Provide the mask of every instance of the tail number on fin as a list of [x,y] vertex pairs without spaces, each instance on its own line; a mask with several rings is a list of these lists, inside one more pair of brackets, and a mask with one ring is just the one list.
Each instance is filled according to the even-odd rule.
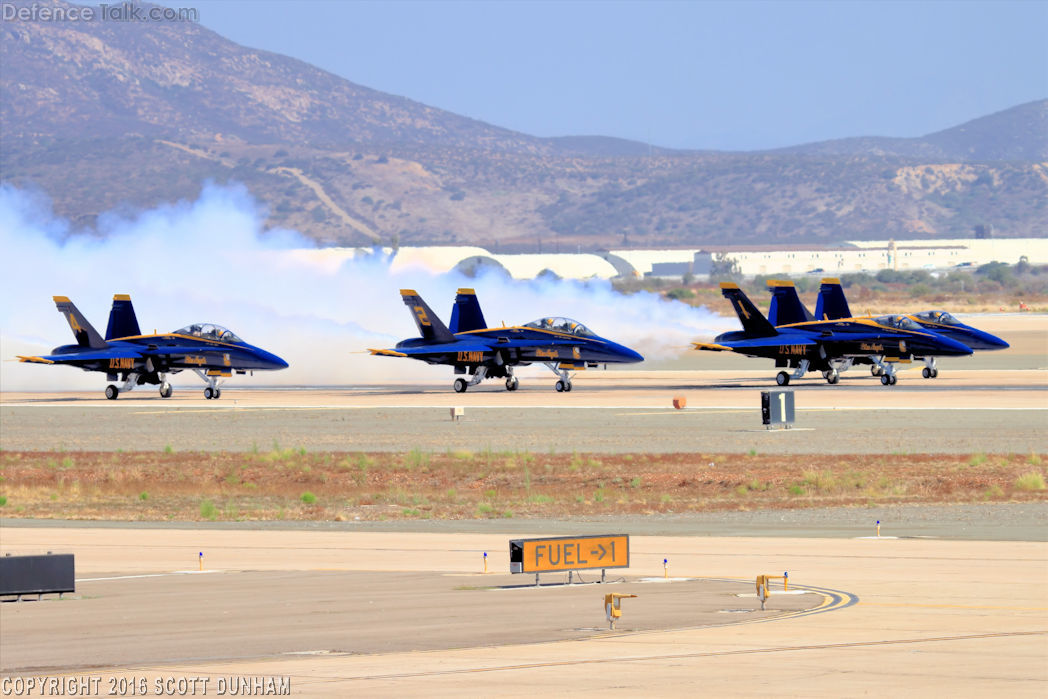
[[126,358],[110,358],[109,363],[109,369],[134,369],[134,358],[128,357]]
[[74,313],[65,313],[69,324],[74,333],[78,333],[84,330],[75,317]]
[[426,312],[425,308],[422,306],[414,306],[413,309],[417,317],[420,324],[424,326],[431,326],[431,323]]
[[466,363],[475,364],[483,362],[483,352],[479,351],[461,351],[457,353],[457,361],[461,363]]

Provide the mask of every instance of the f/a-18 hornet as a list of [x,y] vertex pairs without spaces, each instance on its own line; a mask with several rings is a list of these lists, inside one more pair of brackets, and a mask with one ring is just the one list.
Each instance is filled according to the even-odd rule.
[[[1009,347],[1009,343],[994,335],[965,324],[948,312],[940,310],[928,310],[902,316],[922,327],[964,344],[974,351],[1001,350]],[[816,317],[832,320],[853,317],[839,278],[824,278],[821,282],[816,308]],[[915,354],[915,358],[923,360],[925,365],[922,371],[923,378],[938,378],[937,357]],[[874,363],[871,367],[871,373],[875,376],[881,375],[881,369]]]
[[793,368],[792,374],[782,370],[775,377],[779,386],[787,385],[792,378],[801,378],[809,371],[821,371],[827,383],[838,383],[840,371],[847,369],[856,358],[863,358],[873,362],[882,369],[881,383],[893,386],[897,380],[893,362],[909,359],[912,355],[963,356],[973,353],[966,345],[923,328],[902,316],[887,316],[880,318],[853,318],[837,320],[816,321],[806,309],[790,309],[789,304],[797,298],[791,282],[772,282],[789,291],[773,296],[773,305],[781,321],[783,314],[806,314],[805,320],[774,326],[734,283],[721,283],[722,294],[730,300],[743,326],[743,330],[724,333],[716,337],[714,343],[694,343],[696,350],[731,351],[748,356],[774,359],[776,367]]
[[401,296],[411,312],[421,336],[398,342],[394,349],[369,349],[373,355],[414,358],[428,363],[453,366],[456,374],[470,375],[470,379],[456,378],[453,384],[454,390],[460,393],[488,378],[504,378],[506,390],[515,391],[520,383],[513,373],[515,367],[542,363],[557,375],[556,392],[572,391],[572,372],[611,363],[633,363],[643,361],[643,357],[635,351],[598,336],[582,324],[566,318],[546,317],[520,326],[488,328],[474,290],[459,289],[453,306],[450,328],[445,325],[414,290],[400,290]]
[[160,396],[168,399],[172,394],[172,387],[166,376],[185,370],[193,370],[207,385],[203,392],[206,399],[217,399],[222,395],[217,383],[220,378],[261,370],[275,370],[287,368],[288,364],[279,357],[243,341],[228,329],[209,323],[193,324],[170,333],[142,335],[129,295],[115,295],[104,340],[69,299],[63,296],[54,296],[57,308],[66,318],[78,343],[56,347],[49,356],[18,356],[21,362],[74,366],[87,371],[105,372],[109,382],[123,381],[122,387],[112,383],[105,388],[106,398],[113,400],[123,393],[143,384],[159,385]]

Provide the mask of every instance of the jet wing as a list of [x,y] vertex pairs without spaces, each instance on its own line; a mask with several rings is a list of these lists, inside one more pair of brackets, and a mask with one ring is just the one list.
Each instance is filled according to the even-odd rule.
[[768,337],[749,338],[727,341],[722,344],[712,343],[692,343],[696,349],[714,351],[735,351],[755,348],[774,347],[785,345],[819,345],[818,340],[807,338],[801,338],[793,334]]
[[378,356],[415,357],[462,352],[490,352],[496,346],[480,343],[456,342],[454,343],[445,343],[425,344],[412,347],[407,347],[396,349],[369,349],[370,354]]
[[102,350],[86,351],[55,355],[35,356],[17,356],[20,362],[51,364],[56,364],[102,360],[116,358],[143,358],[143,354],[135,350],[127,348],[110,348]]

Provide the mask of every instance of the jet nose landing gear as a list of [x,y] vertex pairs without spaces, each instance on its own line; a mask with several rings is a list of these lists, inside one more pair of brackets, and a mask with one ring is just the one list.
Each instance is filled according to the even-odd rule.
[[207,383],[207,387],[204,390],[204,397],[209,400],[214,399],[218,399],[221,395],[221,390],[217,387],[218,376],[211,376],[202,370],[194,369],[194,372],[203,380]]

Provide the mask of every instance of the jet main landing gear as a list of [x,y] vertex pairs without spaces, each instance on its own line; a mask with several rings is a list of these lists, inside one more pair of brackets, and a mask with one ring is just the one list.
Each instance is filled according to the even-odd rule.
[[462,393],[466,391],[468,387],[477,385],[486,377],[487,371],[487,367],[483,366],[478,366],[468,383],[464,378],[456,378],[452,385],[456,393]]
[[113,384],[108,385],[105,390],[105,395],[108,400],[116,400],[120,393],[131,391],[138,383],[139,373],[128,373],[123,384],[120,388]]

